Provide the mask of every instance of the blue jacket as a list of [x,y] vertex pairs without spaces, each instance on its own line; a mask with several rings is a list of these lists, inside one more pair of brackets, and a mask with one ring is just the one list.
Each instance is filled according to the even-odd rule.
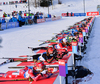
[[13,17],[12,18],[12,22],[17,22],[17,18]]
[[5,19],[2,19],[2,23],[5,23],[6,22]]
[[9,22],[12,22],[12,18],[11,19],[10,17]]
[[0,20],[0,24],[2,22],[1,18]]
[[22,21],[22,18],[19,14],[18,16],[18,20],[21,21]]
[[25,18],[22,18],[19,14],[18,16],[18,20],[22,22],[25,22]]

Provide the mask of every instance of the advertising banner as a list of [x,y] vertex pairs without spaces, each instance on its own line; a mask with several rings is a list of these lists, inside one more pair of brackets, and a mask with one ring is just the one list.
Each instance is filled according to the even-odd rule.
[[52,21],[56,20],[61,19],[61,16],[55,16],[57,17],[52,17]]
[[82,43],[83,43],[83,34],[81,32],[79,35],[79,42]]
[[7,22],[7,29],[12,28],[19,27],[19,23],[17,22]]
[[12,25],[11,22],[8,22],[7,25],[7,29],[11,28]]
[[64,61],[66,60],[59,60],[59,72],[60,76],[66,77],[66,74],[68,74],[68,67],[66,62]]
[[45,20],[44,18],[42,19],[37,19],[37,23],[41,23],[46,21]]
[[62,17],[64,17],[68,15],[66,13],[62,13]]
[[11,22],[12,26],[10,27],[15,28],[15,22]]
[[85,29],[83,30],[82,31],[83,36],[87,36],[86,35]]
[[78,52],[78,46],[77,48],[78,43],[76,42],[72,42],[72,52],[77,54]]
[[15,27],[19,27],[19,22],[15,22]]
[[4,29],[2,30],[6,29],[6,23],[2,23],[1,25],[1,29]]
[[87,12],[86,15],[89,16],[94,16],[99,15],[99,12],[97,11],[95,12]]
[[86,16],[86,13],[74,13],[74,16]]
[[52,18],[46,18],[45,21],[47,22],[48,21],[52,21]]
[[[61,17],[62,16],[63,17],[67,17],[67,13],[62,13]],[[75,15],[73,14],[75,13],[68,13],[68,17],[69,15],[70,17]]]

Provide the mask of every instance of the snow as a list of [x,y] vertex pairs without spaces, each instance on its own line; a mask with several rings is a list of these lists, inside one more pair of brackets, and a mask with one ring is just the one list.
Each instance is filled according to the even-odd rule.
[[[79,21],[80,21],[87,17],[62,17],[62,19],[61,20],[46,22],[37,24],[29,25],[21,27],[17,27],[15,28],[9,29],[2,31],[0,31],[0,36],[1,36],[3,40],[1,44],[0,45],[3,47],[0,47],[0,58],[5,57],[17,57],[21,55],[29,55],[34,54],[29,48],[28,50],[29,45],[31,47],[38,47],[41,42],[37,40],[43,40],[43,41],[51,39],[51,38],[56,35],[52,33],[58,33],[61,31],[66,29],[70,26],[74,24]],[[98,84],[100,83],[99,79],[100,77],[99,68],[100,59],[99,55],[100,49],[99,51],[100,45],[99,47],[100,40],[98,39],[100,39],[99,35],[100,17],[96,17],[92,30],[90,37],[88,41],[87,48],[86,52],[88,52],[83,56],[85,56],[82,60],[81,65],[82,65],[90,69],[94,74],[93,79],[87,82],[83,82],[79,84]],[[80,13],[84,13],[83,0],[62,0],[62,3],[64,3],[60,5],[56,4],[58,0],[54,0],[53,2],[54,4],[53,9],[51,5],[49,8],[49,12],[54,15],[61,15],[61,13],[69,12]],[[0,10],[1,9],[4,11],[0,12],[0,17],[2,17],[3,12],[10,13],[14,10],[27,10],[28,9],[22,6],[24,6],[27,4],[21,4],[23,5],[18,5],[18,8],[16,9],[14,5],[10,5],[0,6]],[[85,12],[96,11],[97,11],[97,5],[99,5],[100,1],[100,0],[85,0]],[[44,7],[44,8],[39,7],[37,8],[33,8],[33,5],[31,8],[31,12],[36,13],[34,12],[40,11],[47,15],[48,12],[48,8]],[[7,67],[10,66],[15,66],[19,63],[11,63],[3,66],[0,66],[0,72],[5,72],[9,70]],[[0,59],[0,63],[1,62],[4,60]],[[3,2],[4,0],[0,0],[0,2]],[[5,3],[7,1],[9,0],[5,0]],[[67,6],[70,5],[70,7]]]
[[[65,12],[63,13],[69,12],[78,13],[81,12],[79,13],[84,13],[84,6],[83,2],[84,0],[61,0],[62,2],[61,6],[60,4],[56,5],[58,2],[58,0],[53,0],[53,7],[52,4],[49,8],[49,12],[50,14],[55,15],[61,15],[61,13],[62,13]],[[29,5],[25,3],[26,4],[17,4],[17,6],[18,8],[15,7],[15,5],[4,5],[0,6],[0,9],[3,9],[2,13],[1,11],[0,13],[0,17],[2,17],[3,12],[10,13],[16,10],[17,11],[26,11],[24,10],[28,11],[28,8],[25,6]],[[100,5],[97,3],[100,3],[100,0],[85,0],[85,8],[85,12],[93,11],[97,11],[97,5]],[[37,11],[40,12],[44,12],[42,13],[47,14],[48,12],[48,7],[41,8],[41,7],[34,8],[32,5],[30,8],[31,9],[31,13],[36,13]],[[6,2],[11,1],[12,1],[12,0],[6,0],[5,1]],[[4,2],[4,1],[2,0],[0,0],[0,2]],[[13,1],[15,1],[17,0],[13,0]],[[7,10],[6,8],[7,6]]]
[[[99,79],[100,73],[99,75],[99,70],[100,66],[99,68],[100,59],[99,54],[100,56],[99,52],[100,52],[99,48],[100,48],[99,44],[100,42],[99,32],[100,32],[99,28],[100,24],[99,25],[100,21],[100,17],[96,17],[96,19],[94,23],[90,37],[87,45],[87,50],[86,51],[87,53],[84,58],[82,62],[85,66],[89,68],[94,74],[94,76],[92,80],[90,81],[88,82],[90,83],[83,83],[86,84],[99,84],[100,82],[99,83]],[[93,79],[94,81],[96,83],[93,83]]]

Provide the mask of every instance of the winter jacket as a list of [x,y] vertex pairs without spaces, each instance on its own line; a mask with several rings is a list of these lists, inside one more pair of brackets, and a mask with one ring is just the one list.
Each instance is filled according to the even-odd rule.
[[10,17],[9,22],[12,22],[12,18],[11,19]]
[[25,22],[25,18],[22,18],[19,14],[18,16],[18,20],[22,22]]
[[12,17],[12,22],[17,22],[18,21],[16,17]]
[[5,19],[2,19],[2,23],[5,23],[6,22]]

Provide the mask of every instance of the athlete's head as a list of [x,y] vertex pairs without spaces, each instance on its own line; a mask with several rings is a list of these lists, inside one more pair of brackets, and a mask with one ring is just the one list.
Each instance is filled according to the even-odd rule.
[[28,67],[26,65],[24,69],[27,70],[28,70]]
[[47,50],[49,54],[53,54],[54,49],[52,48],[54,47],[49,47]]
[[62,43],[64,43],[68,42],[67,41],[66,37],[65,39],[64,37],[62,41],[64,42]]
[[45,68],[45,66],[43,62],[44,61],[37,61],[36,65],[36,69],[39,70],[41,70]]

